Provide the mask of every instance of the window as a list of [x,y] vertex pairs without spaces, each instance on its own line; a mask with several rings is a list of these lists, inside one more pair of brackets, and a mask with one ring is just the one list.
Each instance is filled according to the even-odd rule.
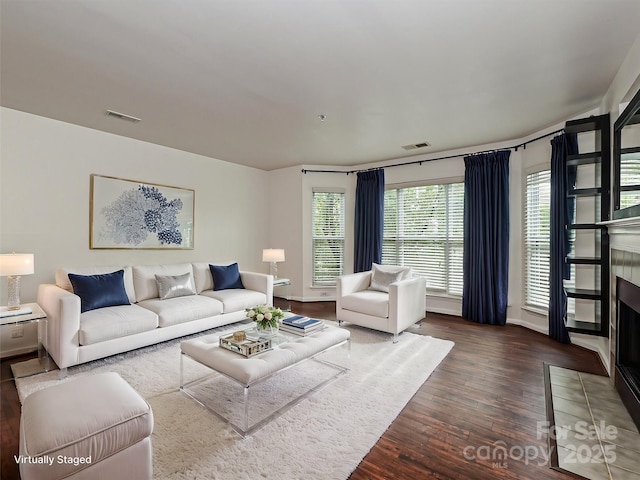
[[640,152],[635,152],[631,153],[626,153],[621,155],[620,168],[620,184],[621,188],[620,195],[620,207],[621,209],[633,206],[640,203]]
[[384,229],[382,263],[412,267],[414,274],[426,278],[428,290],[457,296],[462,295],[463,277],[463,227],[464,183],[451,183],[450,184],[430,185],[387,190],[385,194]]
[[312,201],[313,257],[313,286],[324,286],[335,285],[337,276],[343,274],[344,256],[344,192],[314,192]]
[[548,309],[549,299],[550,245],[550,170],[545,170],[526,175],[525,222],[525,305]]

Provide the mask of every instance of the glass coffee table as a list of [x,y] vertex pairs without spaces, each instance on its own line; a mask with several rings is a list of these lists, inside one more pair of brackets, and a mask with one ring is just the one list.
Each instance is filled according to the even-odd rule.
[[[348,372],[350,353],[350,331],[328,324],[325,328],[304,337],[282,331],[273,336],[271,349],[248,358],[219,346],[219,335],[211,335],[181,342],[180,390],[228,424],[243,437],[250,435],[314,393]],[[187,359],[198,364],[198,368],[187,367]],[[245,326],[246,334],[251,335],[256,334]],[[189,379],[197,369],[199,375],[194,379]],[[207,367],[205,376],[202,367]]]

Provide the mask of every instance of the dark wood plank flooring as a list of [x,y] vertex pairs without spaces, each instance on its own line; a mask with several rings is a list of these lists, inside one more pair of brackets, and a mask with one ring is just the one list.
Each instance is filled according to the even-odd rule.
[[[419,327],[411,327],[411,332],[454,341],[455,347],[420,389],[350,477],[354,480],[369,479],[570,479],[569,475],[551,469],[538,458],[530,461],[514,458],[500,459],[465,459],[467,454],[496,451],[495,445],[503,445],[517,457],[521,448],[547,449],[547,437],[538,438],[537,423],[546,421],[543,362],[597,374],[605,374],[605,370],[595,353],[577,346],[559,344],[545,336],[517,326],[500,327],[476,324],[459,318],[429,313]],[[18,469],[13,459],[18,450],[20,405],[10,369],[10,363],[34,357],[30,355],[0,361],[1,476],[3,480],[19,479]],[[331,302],[292,303],[293,311],[307,315],[335,320],[335,304]]]

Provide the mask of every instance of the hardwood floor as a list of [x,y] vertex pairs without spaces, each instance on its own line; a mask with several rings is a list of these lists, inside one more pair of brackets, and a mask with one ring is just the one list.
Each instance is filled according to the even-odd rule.
[[21,407],[10,366],[13,363],[24,361],[33,358],[37,358],[37,353],[33,353],[14,357],[0,361],[0,435],[1,439],[0,452],[0,479],[5,480],[20,479],[18,466],[14,460],[14,455],[18,455],[19,443],[20,417]]
[[[459,318],[429,313],[419,327],[413,327],[408,331],[454,341],[456,345],[351,475],[351,480],[372,479],[563,479],[573,478],[567,474],[552,470],[540,457],[527,461],[519,456],[523,450],[539,454],[547,449],[546,436],[537,434],[538,422],[546,422],[543,370],[543,362],[590,373],[605,374],[605,370],[595,353],[577,346],[560,344],[543,335],[518,326],[501,327],[476,324]],[[12,456],[18,452],[19,421],[20,406],[9,366],[12,362],[25,360],[31,356],[1,361],[1,476],[2,480],[19,479],[19,473]],[[294,312],[335,320],[335,304],[331,302],[291,303]],[[503,460],[486,458],[497,450],[496,445],[503,446],[513,454]]]

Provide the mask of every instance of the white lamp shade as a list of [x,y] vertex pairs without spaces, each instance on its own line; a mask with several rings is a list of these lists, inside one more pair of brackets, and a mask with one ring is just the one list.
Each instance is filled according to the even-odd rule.
[[11,254],[0,254],[0,276],[16,276],[34,274],[34,254],[21,254],[13,253]]
[[263,262],[285,262],[285,253],[284,249],[263,249]]

